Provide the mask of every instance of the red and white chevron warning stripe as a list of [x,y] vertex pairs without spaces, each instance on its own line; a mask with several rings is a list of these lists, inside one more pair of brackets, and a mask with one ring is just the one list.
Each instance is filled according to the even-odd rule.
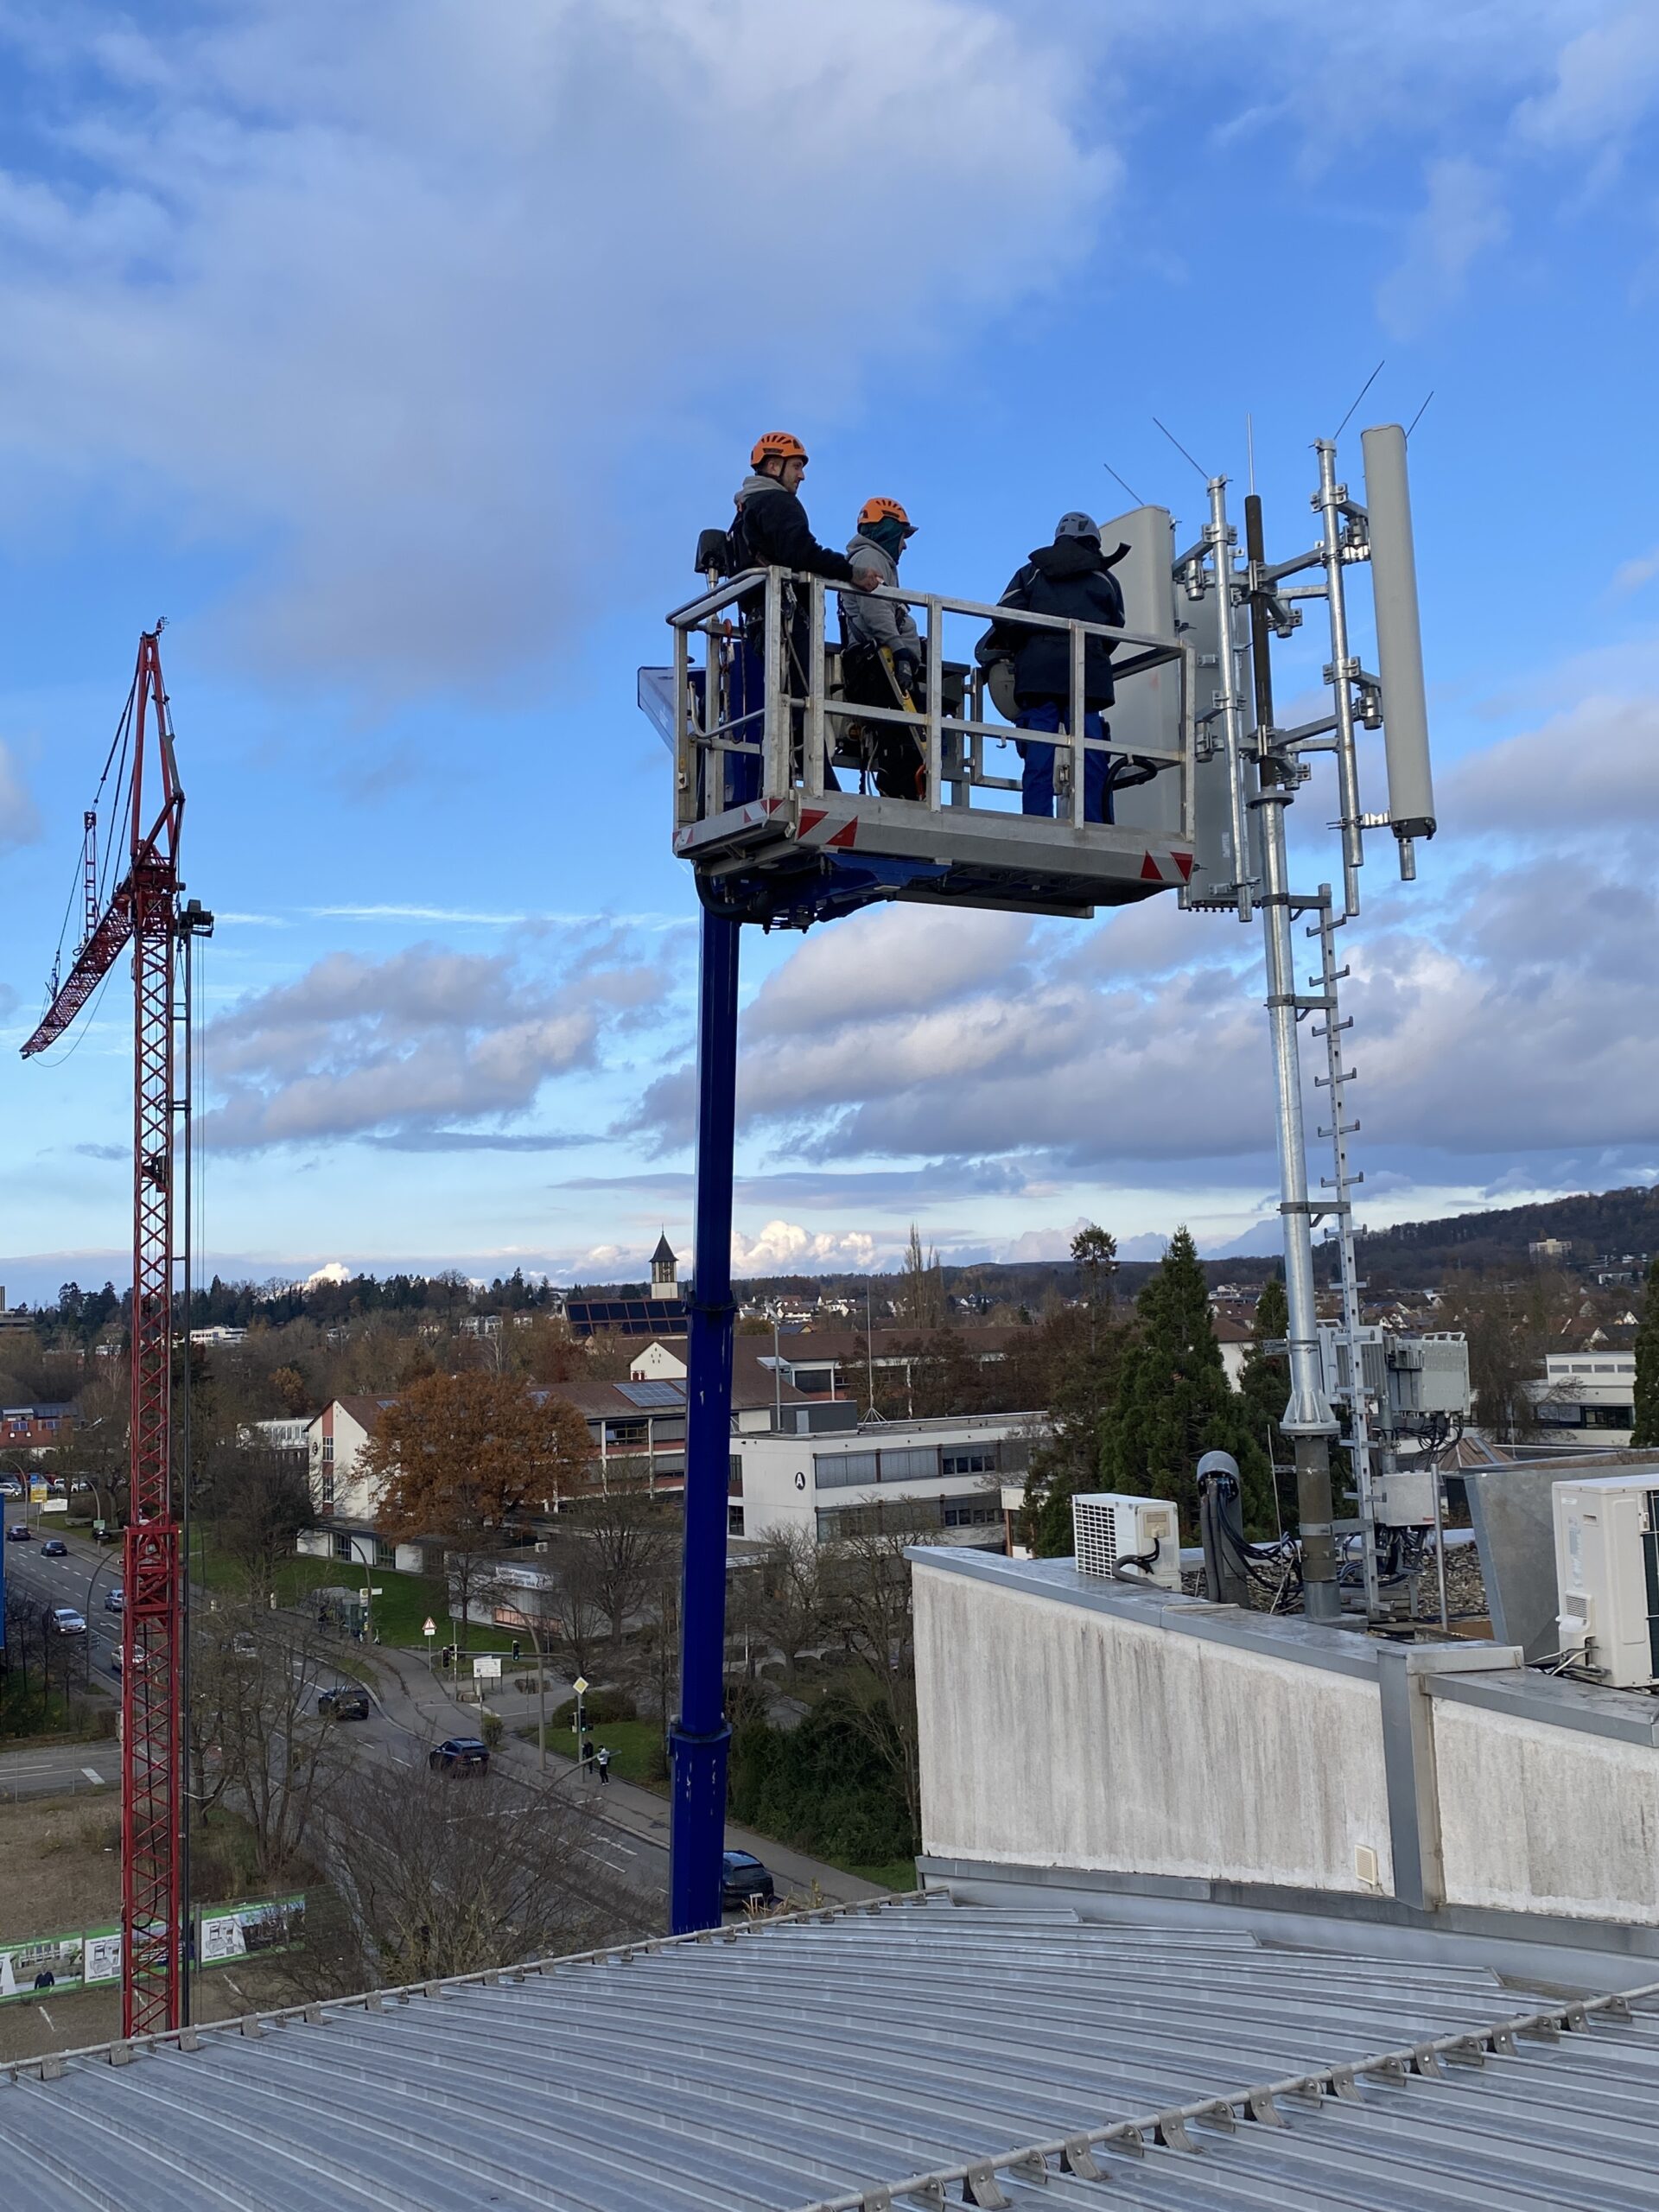
[[1168,884],[1184,884],[1190,880],[1193,864],[1193,855],[1190,850],[1172,849],[1161,854],[1148,851],[1145,854],[1140,873],[1141,880]]

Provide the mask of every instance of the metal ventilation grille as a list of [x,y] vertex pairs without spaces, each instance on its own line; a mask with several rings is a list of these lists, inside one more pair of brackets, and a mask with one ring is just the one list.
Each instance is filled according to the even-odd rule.
[[1116,1576],[1119,1558],[1116,1510],[1113,1502],[1097,1497],[1078,1496],[1073,1497],[1074,1548],[1078,1572],[1109,1578]]

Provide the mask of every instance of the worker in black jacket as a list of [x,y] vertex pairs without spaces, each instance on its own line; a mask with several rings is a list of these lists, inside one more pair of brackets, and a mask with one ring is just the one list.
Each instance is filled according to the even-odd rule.
[[[1060,518],[1051,545],[1035,549],[1003,593],[999,607],[1122,628],[1125,610],[1121,589],[1111,570],[1113,559],[1103,555],[1098,524],[1085,513],[1072,512]],[[1012,660],[1017,728],[1057,734],[1070,728],[1071,654],[1069,632],[999,618],[975,648],[982,666],[1004,658]],[[1116,641],[1090,636],[1085,642],[1084,672],[1084,734],[1097,743],[1084,754],[1083,810],[1072,818],[1103,823],[1113,820],[1112,790],[1147,780],[1157,772],[1154,765],[1109,755],[1103,749],[1109,728],[1103,712],[1116,698],[1110,665]],[[1054,811],[1054,745],[1021,740],[1016,746],[1022,760],[1022,811],[1051,818]]]
[[[730,531],[734,573],[753,567],[773,566],[868,590],[879,588],[884,580],[872,565],[855,569],[851,560],[816,540],[798,491],[809,459],[801,442],[789,432],[770,432],[760,437],[751,453],[751,471],[736,494],[736,514]],[[745,640],[728,679],[728,714],[758,714],[763,699],[764,592],[756,591],[741,601]],[[797,702],[805,698],[808,645],[806,609],[790,595],[785,609],[785,692]],[[762,765],[757,756],[728,755],[726,804],[732,806],[760,796]],[[839,789],[833,770],[825,763],[826,788]],[[748,728],[758,737],[759,725],[752,722]]]

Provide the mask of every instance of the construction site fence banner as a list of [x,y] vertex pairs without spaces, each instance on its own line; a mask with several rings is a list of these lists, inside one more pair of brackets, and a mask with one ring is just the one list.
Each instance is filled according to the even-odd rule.
[[[119,1928],[102,1927],[15,1942],[0,1942],[0,2002],[31,1999],[120,1981],[123,1944]],[[203,1905],[194,1912],[194,1958],[200,1967],[302,1948],[304,1941],[305,1896],[296,1893],[272,1899]]]

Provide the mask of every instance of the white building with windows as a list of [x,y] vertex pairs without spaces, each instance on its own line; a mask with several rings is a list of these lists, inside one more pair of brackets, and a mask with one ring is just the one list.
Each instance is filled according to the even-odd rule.
[[1536,1419],[1547,1438],[1580,1448],[1587,1445],[1619,1448],[1630,1445],[1633,1427],[1636,1370],[1635,1353],[1588,1347],[1569,1352],[1547,1355],[1545,1377],[1529,1385]]
[[941,1533],[936,1540],[1003,1549],[1002,1483],[1023,1477],[1042,1417],[1032,1413],[829,1425],[826,1415],[855,1414],[850,1405],[785,1408],[795,1426],[751,1433],[734,1428],[731,1455],[729,1529],[734,1537],[760,1540],[779,1530],[804,1530],[821,1541],[878,1527],[884,1516],[923,1517]]

